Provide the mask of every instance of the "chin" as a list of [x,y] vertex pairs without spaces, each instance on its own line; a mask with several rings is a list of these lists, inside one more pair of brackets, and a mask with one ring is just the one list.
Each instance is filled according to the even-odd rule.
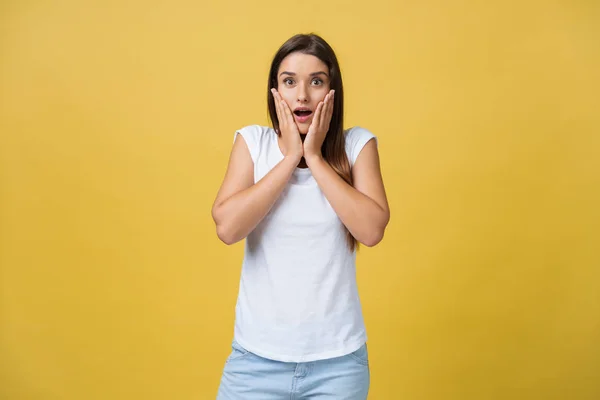
[[302,125],[298,125],[298,130],[301,135],[306,135],[308,133],[309,129],[309,125],[306,126]]

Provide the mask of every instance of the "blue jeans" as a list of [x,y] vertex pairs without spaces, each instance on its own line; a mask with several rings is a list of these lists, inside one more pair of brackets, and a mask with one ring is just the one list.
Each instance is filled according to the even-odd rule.
[[366,344],[356,351],[345,356],[311,362],[301,363],[283,362],[266,359],[249,352],[233,340],[232,351],[225,364],[216,400],[366,400],[370,384],[370,376],[367,346]]

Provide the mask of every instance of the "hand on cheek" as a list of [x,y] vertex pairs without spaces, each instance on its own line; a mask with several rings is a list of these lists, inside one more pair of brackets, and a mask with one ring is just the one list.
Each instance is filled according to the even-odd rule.
[[322,157],[321,148],[329,128],[333,112],[334,104],[334,90],[331,90],[325,97],[323,101],[319,103],[316,110],[311,124],[308,130],[307,136],[304,142],[304,155],[306,159],[318,157]]
[[299,160],[303,155],[303,148],[298,129],[291,110],[286,101],[282,99],[279,93],[276,89],[271,89],[272,94],[273,94],[276,112],[279,124],[279,131],[281,135],[284,148],[283,150],[285,156],[290,156],[297,157]]

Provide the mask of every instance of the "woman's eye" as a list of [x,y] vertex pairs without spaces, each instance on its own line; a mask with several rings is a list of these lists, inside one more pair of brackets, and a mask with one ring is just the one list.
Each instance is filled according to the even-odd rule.
[[322,81],[321,79],[315,79],[311,82],[313,82],[313,84],[319,85],[323,82]]
[[290,85],[293,83],[293,80],[289,78],[285,79],[284,78],[284,83]]

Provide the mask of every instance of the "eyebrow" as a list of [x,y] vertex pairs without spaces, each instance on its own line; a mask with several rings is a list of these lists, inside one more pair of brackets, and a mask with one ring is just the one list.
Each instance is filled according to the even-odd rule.
[[[319,72],[314,72],[309,75],[311,76],[324,75],[328,77],[328,75],[327,73],[322,71],[317,71]],[[279,74],[281,76],[285,74],[285,75],[296,76],[297,74],[293,72],[284,71]]]

